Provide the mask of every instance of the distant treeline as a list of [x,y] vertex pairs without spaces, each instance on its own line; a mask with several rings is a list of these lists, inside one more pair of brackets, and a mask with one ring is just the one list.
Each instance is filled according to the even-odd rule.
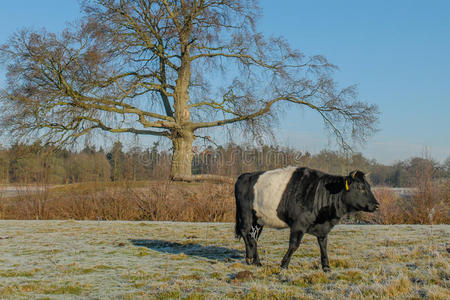
[[[31,145],[15,144],[8,148],[0,149],[0,183],[41,183],[56,184],[86,182],[125,181],[136,181],[154,179],[167,179],[169,175],[171,159],[171,150],[162,150],[156,141],[150,148],[135,147],[125,150],[121,142],[115,142],[109,150],[87,146],[82,151],[56,150],[51,151],[46,147],[42,146],[39,141]],[[215,174],[235,177],[241,173],[262,170],[266,170],[290,165],[307,166],[335,174],[348,174],[350,170],[358,169],[370,174],[370,179],[373,185],[400,187],[417,185],[416,178],[420,177],[420,172],[431,172],[433,180],[440,180],[450,178],[450,156],[442,165],[430,159],[417,157],[404,160],[391,165],[384,165],[373,160],[369,160],[359,153],[348,156],[337,151],[323,150],[317,154],[305,153],[293,149],[270,146],[254,147],[245,147],[233,144],[225,146],[208,147],[200,149],[194,147],[193,174]]]

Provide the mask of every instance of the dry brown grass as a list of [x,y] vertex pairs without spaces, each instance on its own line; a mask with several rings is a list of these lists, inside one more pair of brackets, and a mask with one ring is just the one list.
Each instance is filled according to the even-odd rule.
[[[234,222],[235,207],[234,198],[234,188],[232,184],[171,182],[167,180],[156,181],[109,183],[89,183],[66,185],[37,192],[36,189],[22,192],[18,196],[0,199],[0,219],[42,219],[113,220],[138,220],[207,222]],[[389,189],[377,189],[374,193],[381,205],[379,210],[375,213],[355,215],[350,219],[350,223],[358,221],[381,224],[425,224],[450,223],[450,182],[433,183],[430,181],[418,187],[417,192],[407,199],[401,198]]]
[[4,219],[38,219],[42,220],[55,219],[100,220],[135,220],[176,221],[205,221],[214,222],[225,221],[230,222],[234,220],[234,203],[233,186],[228,184],[198,183],[185,183],[165,181],[130,183],[124,182],[119,184],[95,183],[68,185],[39,192],[31,191],[20,194],[14,197],[2,199],[0,207],[0,217]]
[[399,203],[400,199],[393,191],[386,188],[382,188],[384,189],[379,189],[374,192],[376,198],[380,204],[380,208],[376,213],[372,215],[372,222],[380,224],[391,224],[402,223],[404,217],[401,215],[401,211],[399,207]]
[[405,198],[401,198],[392,191],[388,189],[379,189],[374,192],[377,199],[380,203],[380,208],[375,214],[364,214],[363,219],[368,222],[380,224],[450,224],[450,181],[439,183],[429,181],[419,185],[417,190],[411,197]]
[[410,223],[419,224],[449,223],[450,219],[450,181],[442,183],[426,180],[419,183],[417,192],[413,196],[410,202],[404,204],[404,212]]
[[163,182],[160,184],[150,187],[149,192],[141,190],[136,191],[131,190],[135,196],[136,202],[141,211],[142,218],[146,220],[160,220],[200,222],[204,221],[213,222],[230,222],[234,221],[235,208],[234,199],[234,189],[233,185],[227,184],[216,184],[208,183],[188,184],[168,182]]

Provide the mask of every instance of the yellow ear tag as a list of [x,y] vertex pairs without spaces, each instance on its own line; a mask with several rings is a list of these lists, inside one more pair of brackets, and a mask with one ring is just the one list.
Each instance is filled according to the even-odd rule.
[[349,189],[348,182],[346,179],[345,183],[345,187],[347,192]]

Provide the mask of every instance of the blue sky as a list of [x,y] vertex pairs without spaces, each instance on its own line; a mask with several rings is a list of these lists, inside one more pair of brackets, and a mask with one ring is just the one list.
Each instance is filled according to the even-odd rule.
[[[308,55],[321,54],[340,67],[334,76],[342,86],[357,84],[360,99],[378,105],[381,113],[379,126],[380,130],[365,146],[355,148],[370,158],[374,158],[383,163],[389,163],[415,156],[421,156],[424,152],[441,162],[450,155],[450,19],[448,15],[450,8],[450,1],[438,0],[423,1],[409,0],[383,1],[335,0],[304,1],[294,0],[262,0],[263,16],[258,25],[258,29],[267,35],[282,35],[296,48]],[[50,31],[59,31],[68,22],[80,17],[78,0],[16,0],[3,2],[0,12],[0,43],[4,43],[14,31],[21,27],[46,28]],[[288,112],[277,129],[278,142],[283,145],[314,152],[333,147],[319,117],[306,110]]]

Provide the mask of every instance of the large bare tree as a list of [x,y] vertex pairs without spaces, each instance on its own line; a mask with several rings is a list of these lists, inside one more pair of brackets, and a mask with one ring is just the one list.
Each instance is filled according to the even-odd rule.
[[342,146],[347,147],[349,137],[361,140],[372,133],[377,119],[377,108],[356,99],[354,87],[338,89],[331,76],[335,68],[322,56],[307,57],[290,47],[284,38],[267,38],[256,30],[255,24],[260,12],[257,1],[247,0],[98,0],[82,2],[83,18],[59,34],[42,31],[21,30],[14,34],[6,45],[1,46],[0,59],[7,67],[7,86],[1,92],[3,126],[17,136],[35,134],[49,142],[60,145],[71,142],[84,134],[97,131],[169,137],[173,145],[172,178],[191,179],[192,143],[203,128],[237,125],[251,133],[270,132],[270,125],[276,121],[281,109],[287,106],[302,106],[315,111],[323,118],[324,123]]

